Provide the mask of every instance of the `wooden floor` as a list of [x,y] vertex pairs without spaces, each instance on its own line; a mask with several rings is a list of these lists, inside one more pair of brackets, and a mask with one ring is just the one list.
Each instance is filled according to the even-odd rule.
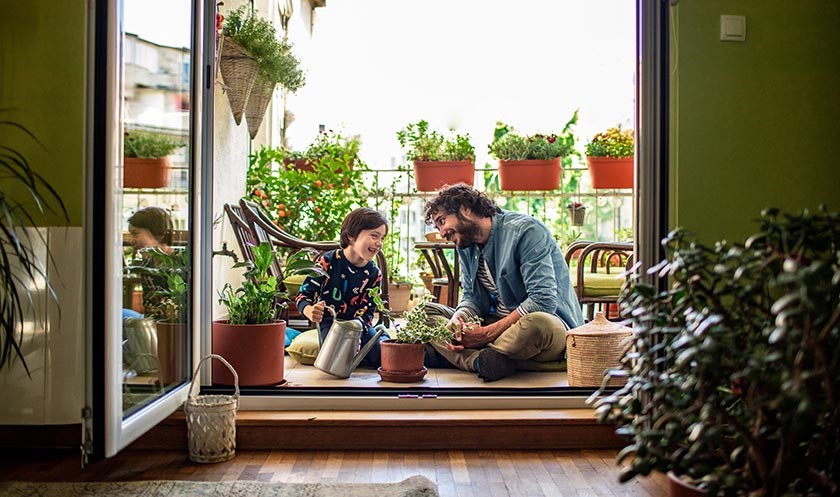
[[646,496],[667,496],[666,479],[660,475],[637,479],[624,484],[618,484],[614,450],[512,451],[462,451],[458,450],[414,451],[240,451],[232,461],[215,464],[191,463],[184,451],[150,451],[126,450],[109,460],[90,465],[83,470],[79,468],[79,457],[74,454],[45,455],[0,453],[0,480],[59,481],[118,481],[160,479],[209,481],[232,480],[253,480],[283,482],[394,482],[416,474],[424,475],[437,483],[441,497],[585,496],[589,497]]

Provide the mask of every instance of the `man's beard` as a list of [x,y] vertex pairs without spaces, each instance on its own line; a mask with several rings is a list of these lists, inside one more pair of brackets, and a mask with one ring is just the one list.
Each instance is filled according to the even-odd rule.
[[477,224],[465,218],[458,212],[456,215],[458,222],[455,228],[455,232],[459,235],[457,244],[458,248],[465,248],[476,243],[480,235],[480,230]]

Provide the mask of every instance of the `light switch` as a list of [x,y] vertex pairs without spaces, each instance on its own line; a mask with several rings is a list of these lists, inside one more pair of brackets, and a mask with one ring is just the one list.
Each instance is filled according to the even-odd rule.
[[745,41],[746,33],[746,16],[728,15],[720,15],[720,41]]

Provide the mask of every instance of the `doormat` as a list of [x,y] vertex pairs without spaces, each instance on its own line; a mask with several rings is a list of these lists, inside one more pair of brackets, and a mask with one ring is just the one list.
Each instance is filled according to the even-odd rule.
[[437,486],[425,476],[416,475],[396,483],[274,483],[251,481],[206,482],[161,480],[122,482],[74,482],[58,483],[36,482],[0,482],[0,497],[181,497],[394,497],[438,497]]

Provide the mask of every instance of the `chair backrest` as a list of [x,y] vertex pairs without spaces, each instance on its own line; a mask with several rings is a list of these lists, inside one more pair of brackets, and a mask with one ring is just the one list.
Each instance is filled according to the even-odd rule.
[[[293,236],[277,227],[273,222],[264,212],[259,205],[243,198],[240,202],[241,209],[245,220],[259,242],[268,241],[276,247],[286,248],[296,250],[310,248],[320,251],[321,253],[340,248],[340,243],[336,241],[306,241]],[[376,262],[382,274],[382,286],[381,293],[383,300],[388,300],[388,269],[385,257],[380,250],[376,256]],[[275,274],[281,283],[283,278],[281,269],[277,266]],[[383,323],[388,325],[387,318]]]
[[597,273],[599,265],[605,268],[607,274],[615,273],[620,274],[629,268],[633,263],[634,256],[632,243],[618,242],[606,242],[576,241],[566,249],[565,256],[567,264],[571,263],[572,259],[577,259],[577,265],[576,270],[572,276],[575,280],[575,291],[580,305],[589,304],[588,310],[589,320],[593,317],[595,304],[602,304],[617,303],[618,295],[585,296],[585,274],[590,273]]
[[258,243],[256,238],[252,230],[244,218],[241,206],[236,204],[229,204],[225,203],[224,209],[228,217],[242,255],[245,260],[253,261],[253,253],[252,246]]

